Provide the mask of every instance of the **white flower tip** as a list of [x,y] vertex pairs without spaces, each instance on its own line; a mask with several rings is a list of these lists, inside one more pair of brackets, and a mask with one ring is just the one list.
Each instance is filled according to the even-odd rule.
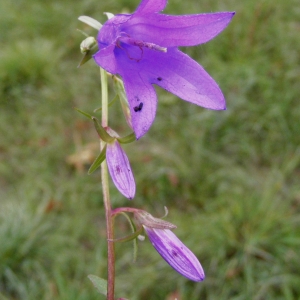
[[107,12],[102,13],[105,14],[107,16],[108,20],[114,17],[114,14]]

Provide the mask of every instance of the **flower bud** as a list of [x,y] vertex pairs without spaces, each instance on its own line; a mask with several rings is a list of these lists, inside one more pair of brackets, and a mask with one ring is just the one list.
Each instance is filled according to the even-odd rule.
[[196,282],[204,280],[205,276],[203,269],[200,263],[196,257],[177,237],[171,230],[167,229],[162,229],[152,228],[144,226],[145,231],[146,231],[151,242],[154,247],[157,251],[168,264],[176,271],[187,278],[191,280]]
[[[115,141],[107,144],[106,157],[107,164],[109,172],[114,184],[121,193],[126,197],[130,199],[134,199],[136,188],[136,186],[134,178],[128,158],[125,152],[117,140],[113,140]],[[108,132],[111,133],[112,129]]]
[[81,53],[85,54],[86,53],[91,50],[94,46],[97,46],[97,42],[94,37],[90,37],[92,36],[88,37],[84,40],[81,42],[80,47]]
[[145,211],[141,210],[135,210],[134,213],[136,219],[144,228],[152,244],[157,251],[168,264],[179,273],[189,279],[195,281],[202,281],[205,277],[203,269],[200,263],[197,258],[177,237],[170,229],[176,228],[176,225],[173,224],[158,218],[153,217],[152,215]]

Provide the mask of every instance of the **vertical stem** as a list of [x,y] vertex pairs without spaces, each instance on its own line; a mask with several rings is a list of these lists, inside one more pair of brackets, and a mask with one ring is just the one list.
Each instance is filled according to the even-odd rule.
[[[106,224],[107,248],[107,265],[108,269],[107,292],[107,300],[114,300],[115,271],[115,263],[114,242],[111,241],[114,239],[114,234],[113,219],[111,213],[111,207],[109,191],[108,172],[106,160],[101,163],[101,173],[103,194],[104,208],[105,206]],[[107,72],[100,67],[101,84],[102,92],[102,127],[108,127],[108,96],[107,77]],[[106,142],[101,141],[101,148],[102,150]]]

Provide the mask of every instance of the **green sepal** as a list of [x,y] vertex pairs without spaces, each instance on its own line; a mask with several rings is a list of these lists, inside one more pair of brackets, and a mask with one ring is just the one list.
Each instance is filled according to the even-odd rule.
[[122,102],[128,105],[128,101],[126,95],[124,85],[122,80],[115,76],[113,78],[115,85],[115,89],[117,93],[118,94],[121,101]]
[[[142,226],[137,229],[133,221],[132,220],[126,213],[122,212],[122,215],[124,215],[128,221],[130,225],[131,229],[133,233],[131,236],[134,238],[132,238],[133,242],[133,262],[135,262],[136,261],[138,248],[137,238],[136,238],[139,234],[143,232],[143,228]],[[135,237],[133,237],[134,235]],[[129,238],[128,240],[130,240]]]
[[115,138],[110,136],[106,131],[99,123],[97,119],[98,118],[92,117],[92,119],[94,123],[95,128],[97,132],[101,139],[107,143],[111,143],[116,140],[115,139]]
[[143,228],[142,226],[138,228],[134,233],[121,238],[114,239],[111,241],[116,242],[125,242],[133,240],[136,240],[137,236],[141,234],[143,232]]
[[89,280],[90,279],[94,286],[98,291],[100,293],[106,296],[107,294],[107,280],[104,279],[94,275],[88,275]]
[[136,137],[134,133],[132,133],[126,136],[121,138],[117,138],[117,140],[121,143],[125,144],[130,143],[136,141]]
[[84,64],[91,59],[94,54],[98,51],[98,46],[95,46],[92,48],[88,51],[87,51],[80,62],[77,67],[78,68]]
[[91,120],[93,119],[93,116],[75,107],[74,109],[78,112],[85,116]]
[[88,16],[82,16],[78,17],[78,19],[79,20],[84,23],[90,26],[99,31],[101,29],[102,25],[101,23],[94,19]]
[[83,31],[79,29],[76,30],[78,31],[84,35],[85,37],[89,37],[89,35]]
[[[108,107],[111,107],[116,100],[117,100],[118,96],[117,94],[108,104]],[[102,110],[102,107],[100,107],[96,109],[95,108],[93,112],[97,112]]]
[[106,152],[107,144],[105,144],[104,148],[102,150],[91,166],[88,171],[88,175],[92,174],[95,170],[99,167],[106,157]]
[[123,113],[125,117],[127,123],[130,128],[132,128],[132,123],[130,110],[124,87],[123,81],[117,77],[115,76],[113,76],[115,90],[119,97]]

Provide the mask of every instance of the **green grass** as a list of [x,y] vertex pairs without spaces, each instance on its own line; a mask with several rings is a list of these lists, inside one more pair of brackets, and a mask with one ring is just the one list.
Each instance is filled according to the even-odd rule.
[[[163,215],[163,205],[170,209],[167,219],[178,226],[176,233],[198,256],[206,272],[206,280],[200,283],[190,282],[172,270],[157,254],[148,241],[140,242],[137,262],[133,265],[131,243],[117,245],[117,296],[132,299],[174,299],[176,294],[179,299],[203,300],[300,299],[300,188],[300,108],[299,104],[300,54],[299,26],[300,10],[297,0],[288,0],[277,3],[271,0],[259,1],[186,1],[170,0],[166,12],[175,14],[235,10],[236,14],[228,28],[215,39],[204,45],[182,49],[203,65],[219,84],[227,98],[227,110],[219,112],[205,110],[185,102],[158,88],[159,104],[156,121],[147,135],[137,142],[125,146],[138,184],[136,198],[129,203],[111,184],[111,191],[114,207],[129,206],[146,209],[157,217]],[[90,112],[100,104],[99,70],[92,61],[77,69],[81,57],[79,47],[82,37],[76,28],[84,29],[91,34],[97,33],[76,20],[79,15],[89,15],[104,23],[103,11],[117,13],[125,9],[132,12],[139,3],[131,1],[61,1],[41,2],[21,1],[4,1],[0,2],[0,137],[0,299],[53,299],[64,300],[103,299],[87,278],[88,273],[106,277],[106,256],[104,220],[99,171],[87,176],[88,163],[97,153],[97,136],[91,123],[75,111],[74,107]],[[122,134],[130,133],[124,121],[119,119],[120,109],[115,103],[110,118],[112,127]],[[89,149],[90,157],[86,162],[77,154],[84,148]],[[120,218],[117,230],[118,234],[127,233],[127,227]],[[76,165],[68,163],[74,152]]]

